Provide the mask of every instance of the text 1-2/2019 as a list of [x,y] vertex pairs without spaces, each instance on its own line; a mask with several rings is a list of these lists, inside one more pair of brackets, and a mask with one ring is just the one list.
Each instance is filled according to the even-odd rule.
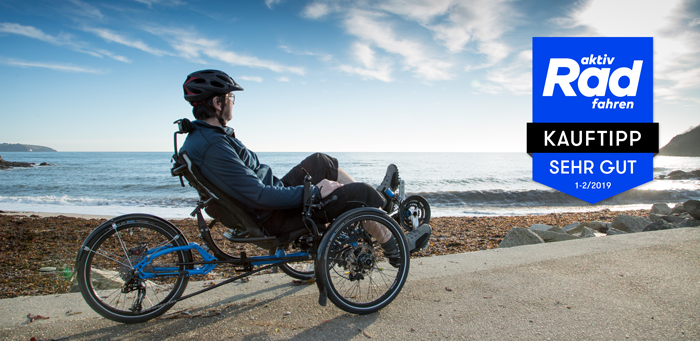
[[581,189],[585,190],[594,189],[609,189],[613,186],[611,182],[601,182],[591,181],[587,181],[585,182],[575,182],[574,184],[576,189]]

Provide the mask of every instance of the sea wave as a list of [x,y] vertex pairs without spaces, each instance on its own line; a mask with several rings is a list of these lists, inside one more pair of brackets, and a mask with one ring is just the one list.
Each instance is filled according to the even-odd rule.
[[[551,190],[519,190],[515,191],[499,190],[481,190],[480,191],[434,192],[412,193],[425,197],[431,206],[442,207],[528,207],[551,206],[584,206],[590,204],[562,192]],[[633,189],[596,203],[600,205],[652,204],[658,202],[679,202],[700,197],[700,190],[655,190]]]
[[41,205],[83,206],[112,206],[129,207],[127,206],[142,207],[149,206],[178,208],[185,207],[191,207],[195,206],[197,202],[197,198],[167,198],[143,200],[108,199],[96,198],[89,198],[62,196],[0,196],[0,204],[18,204]]

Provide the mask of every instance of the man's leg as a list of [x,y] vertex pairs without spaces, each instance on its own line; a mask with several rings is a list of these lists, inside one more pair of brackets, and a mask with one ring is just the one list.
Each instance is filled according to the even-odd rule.
[[356,182],[353,178],[342,169],[338,167],[337,172],[338,173],[337,182],[338,182],[344,185],[349,183]]

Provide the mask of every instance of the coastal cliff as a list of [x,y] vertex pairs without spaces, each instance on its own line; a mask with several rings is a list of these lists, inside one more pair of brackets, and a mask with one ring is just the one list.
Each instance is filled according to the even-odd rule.
[[41,146],[35,145],[15,144],[2,143],[0,146],[0,152],[58,152],[52,148]]
[[700,125],[684,133],[676,136],[665,146],[660,149],[659,155],[672,156],[689,156],[700,157]]

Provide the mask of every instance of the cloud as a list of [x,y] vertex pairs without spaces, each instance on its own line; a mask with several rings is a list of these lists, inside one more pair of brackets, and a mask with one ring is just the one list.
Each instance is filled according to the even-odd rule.
[[301,67],[291,66],[287,66],[273,61],[265,60],[256,57],[241,54],[222,48],[225,44],[218,40],[199,37],[191,30],[173,29],[148,27],[144,30],[166,39],[176,51],[178,51],[180,56],[192,62],[206,64],[206,62],[202,57],[207,57],[236,66],[242,66],[267,69],[279,73],[291,73],[301,75],[305,75],[305,69]]
[[80,16],[85,17],[92,19],[98,19],[100,20],[104,18],[104,16],[99,9],[92,5],[78,0],[68,0],[77,7],[71,12]]
[[318,19],[327,15],[332,11],[329,5],[325,3],[321,2],[315,2],[306,6],[302,12],[302,16],[311,19]]
[[149,46],[140,40],[134,39],[129,38],[122,35],[106,29],[92,28],[85,28],[84,30],[92,33],[96,35],[109,42],[113,42],[141,50],[148,53],[158,56],[171,55],[171,53],[154,48]]
[[470,42],[474,43],[476,52],[487,56],[487,62],[481,65],[472,66],[468,68],[482,68],[494,65],[507,57],[511,50],[501,39],[504,33],[512,29],[511,25],[520,15],[511,5],[511,1],[505,0],[391,0],[382,4],[381,8],[387,11],[415,21],[432,31],[434,39],[454,53],[463,51]]
[[265,0],[265,3],[268,8],[271,9],[276,5],[279,4],[285,0]]
[[240,76],[239,79],[246,81],[251,81],[261,83],[263,82],[263,78],[262,77],[254,76]]
[[[382,52],[398,56],[403,69],[412,72],[415,77],[429,81],[453,79],[456,75],[451,71],[455,61],[461,53],[478,56],[470,59],[482,61],[468,64],[464,69],[468,70],[488,68],[501,62],[511,55],[513,48],[503,40],[504,34],[512,29],[521,14],[513,8],[512,1],[508,0],[387,0],[379,2],[364,1],[344,2],[318,0],[306,6],[302,12],[302,16],[311,19],[323,18],[330,13],[338,13],[343,15],[342,25],[348,34]],[[368,78],[372,74],[367,67],[343,65],[342,69],[347,72],[364,73]],[[423,37],[426,32],[433,37],[433,41],[424,41]]]
[[70,36],[64,34],[60,36],[52,36],[45,33],[43,31],[32,26],[25,26],[20,24],[4,22],[0,24],[0,32],[22,35],[28,37],[51,43],[57,45],[62,45],[70,43]]
[[454,76],[448,71],[452,67],[452,63],[442,61],[432,57],[426,52],[427,48],[417,41],[407,38],[399,37],[395,32],[391,24],[384,20],[384,15],[374,12],[370,12],[362,10],[353,10],[347,17],[344,22],[344,26],[349,33],[359,38],[363,41],[382,49],[389,53],[401,56],[403,64],[405,68],[412,71],[417,78],[421,78],[427,80],[443,80],[450,79]]
[[133,1],[147,5],[151,9],[154,4],[157,5],[162,5],[171,7],[172,6],[178,6],[183,5],[186,3],[184,1],[178,0],[135,0]]
[[527,95],[532,93],[532,50],[520,51],[515,60],[507,65],[486,70],[485,79],[488,83],[478,84],[478,89],[483,92],[494,94],[506,93],[510,93],[518,95]]
[[364,79],[374,79],[386,82],[390,82],[393,81],[391,74],[391,64],[387,62],[378,62],[374,52],[368,44],[360,43],[358,42],[353,45],[353,50],[356,61],[357,60],[364,66],[362,67],[347,65],[341,65],[340,70],[347,73],[359,75]]
[[302,51],[293,49],[285,45],[280,45],[279,48],[288,53],[296,55],[307,56],[314,56],[323,61],[329,61],[332,59],[332,55],[323,53],[316,53],[308,51]]
[[66,72],[88,73],[95,74],[102,74],[106,72],[96,69],[66,64],[39,62],[25,61],[13,59],[8,59],[0,58],[0,64],[4,64],[9,66],[20,67],[31,67],[51,69],[52,70]]
[[58,46],[67,46],[77,52],[88,54],[100,58],[106,56],[125,63],[131,63],[131,61],[126,57],[115,54],[107,50],[101,49],[90,49],[87,43],[73,41],[72,36],[68,34],[61,34],[57,36],[50,35],[35,27],[22,25],[21,24],[4,22],[5,23],[0,23],[0,32],[15,34],[24,36],[46,42]]
[[276,78],[277,81],[282,82],[290,82],[290,79],[287,77],[281,76],[283,77],[280,77]]

